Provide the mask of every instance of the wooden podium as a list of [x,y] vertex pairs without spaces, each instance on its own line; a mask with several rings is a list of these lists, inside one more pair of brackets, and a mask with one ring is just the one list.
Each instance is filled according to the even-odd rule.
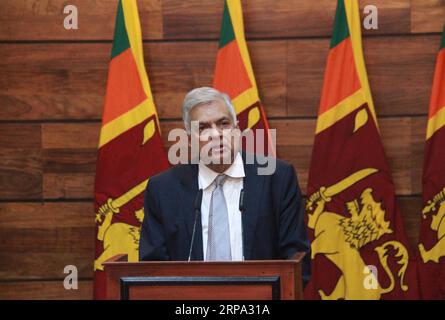
[[104,263],[106,276],[106,285],[107,299],[122,300],[134,299],[163,300],[297,300],[302,299],[301,264],[304,253],[299,253],[289,260],[264,260],[236,262],[213,262],[193,261],[189,262],[181,261],[126,262],[128,256],[124,255],[115,256]]

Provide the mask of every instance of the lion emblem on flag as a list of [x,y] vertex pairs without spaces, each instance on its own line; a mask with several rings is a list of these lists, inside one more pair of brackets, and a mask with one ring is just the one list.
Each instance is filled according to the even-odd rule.
[[96,223],[98,223],[97,239],[103,243],[103,252],[94,262],[94,271],[99,270],[104,271],[103,262],[119,254],[127,254],[129,262],[137,262],[139,259],[139,244],[141,228],[140,226],[144,218],[144,208],[137,209],[134,213],[139,225],[135,226],[127,223],[119,222],[112,223],[113,216],[120,213],[120,208],[142,193],[145,189],[149,179],[143,181],[122,195],[115,199],[110,198],[100,206],[96,216]]
[[[397,263],[400,267],[397,275],[399,285],[403,291],[408,291],[404,278],[408,265],[409,254],[404,245],[397,241],[389,241],[374,249],[384,270],[390,280],[389,287],[381,288],[377,278],[372,273],[368,275],[363,272],[368,268],[360,254],[360,249],[366,245],[379,239],[384,235],[393,233],[389,222],[385,220],[385,212],[382,208],[380,203],[373,198],[373,188],[367,188],[362,191],[359,198],[346,203],[346,208],[350,216],[346,217],[337,213],[326,211],[325,206],[336,195],[350,187],[359,181],[379,171],[373,168],[367,168],[357,172],[330,187],[322,187],[309,197],[307,204],[308,218],[308,227],[314,230],[314,239],[311,246],[311,259],[320,253],[330,260],[342,273],[331,293],[327,293],[322,290],[317,291],[322,299],[379,299],[381,295],[393,291],[396,285],[396,279],[388,264],[389,253],[394,253]],[[373,281],[378,284],[377,290],[366,288],[364,284],[365,277],[373,276]]]
[[424,244],[420,243],[419,246],[419,251],[421,255],[422,259],[424,263],[430,262],[439,263],[439,259],[445,256],[445,187],[431,200],[430,199],[422,212],[423,219],[427,219],[428,215],[432,215],[432,218],[430,226],[432,230],[437,232],[437,237],[438,241],[433,247],[428,250],[425,248]]

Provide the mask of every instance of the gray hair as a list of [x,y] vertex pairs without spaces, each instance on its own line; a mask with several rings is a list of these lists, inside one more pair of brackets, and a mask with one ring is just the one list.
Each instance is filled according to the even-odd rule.
[[237,120],[236,113],[233,105],[228,95],[210,87],[202,87],[191,90],[186,96],[183,103],[182,110],[184,125],[188,134],[192,132],[191,131],[190,110],[199,105],[207,104],[216,101],[223,101],[228,108],[233,121],[236,125]]

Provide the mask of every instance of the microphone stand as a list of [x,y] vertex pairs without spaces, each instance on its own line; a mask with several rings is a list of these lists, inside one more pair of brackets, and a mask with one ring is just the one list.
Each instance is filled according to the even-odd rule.
[[196,229],[196,226],[199,215],[200,217],[201,209],[201,204],[202,202],[203,190],[201,189],[200,188],[194,202],[195,216],[192,234],[191,239],[190,248],[188,258],[188,262],[190,262],[194,241]]
[[245,260],[244,257],[244,239],[243,222],[243,218],[245,210],[244,203],[244,189],[241,189],[240,193],[239,204],[239,210],[241,213],[241,232],[242,248],[243,256],[242,254],[243,261]]

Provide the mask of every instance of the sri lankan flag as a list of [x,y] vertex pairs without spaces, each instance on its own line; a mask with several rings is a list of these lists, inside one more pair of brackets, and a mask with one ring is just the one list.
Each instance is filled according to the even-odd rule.
[[[261,151],[257,145],[253,151],[266,154],[274,155],[275,153],[269,133],[269,128],[266,116],[260,100],[246,42],[244,32],[243,16],[241,2],[240,0],[225,0],[219,44],[215,69],[213,87],[218,90],[229,95],[234,105],[241,131],[250,129],[254,132],[258,129],[264,129],[264,145]],[[268,153],[268,140],[270,143],[269,149],[272,154]]]
[[129,261],[138,261],[138,249],[140,234],[140,227],[143,217],[143,194],[149,177],[167,168],[168,162],[161,143],[159,124],[144,64],[141,31],[136,0],[120,0],[118,4],[114,38],[109,68],[97,162],[94,197],[95,197],[96,227],[97,234],[94,267],[95,272],[94,283],[94,295],[96,299],[105,298],[105,277],[102,263],[117,254],[127,254]]
[[424,207],[422,213],[422,217],[421,230],[419,240],[419,265],[420,285],[423,299],[445,299],[445,25],[437,61],[429,110],[424,160],[423,177],[423,193]]
[[417,288],[416,265],[411,262],[411,255],[395,197],[395,190],[380,138],[376,115],[368,82],[362,49],[359,8],[357,0],[338,0],[334,29],[326,69],[316,128],[316,132],[308,182],[307,217],[307,224],[311,241],[312,275],[304,296],[309,299],[378,299],[416,298]]

